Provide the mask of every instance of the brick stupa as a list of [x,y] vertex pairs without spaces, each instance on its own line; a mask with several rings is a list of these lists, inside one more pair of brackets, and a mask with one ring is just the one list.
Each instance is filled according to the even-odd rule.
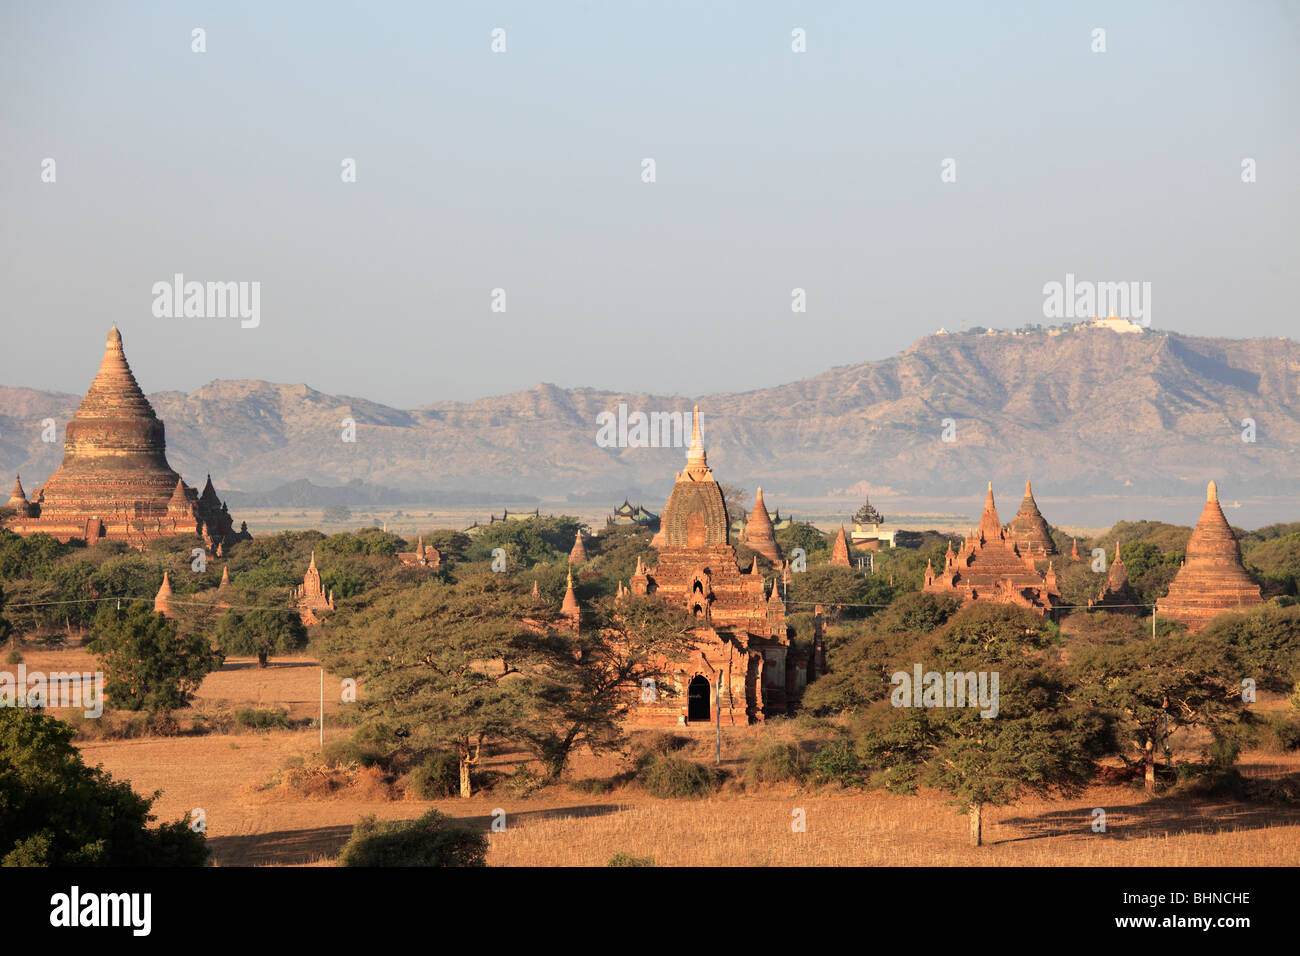
[[1240,546],[1220,507],[1216,482],[1209,481],[1205,506],[1186,547],[1184,563],[1171,583],[1167,596],[1156,601],[1158,614],[1183,622],[1191,632],[1200,630],[1217,614],[1227,611],[1240,611],[1262,603],[1260,586],[1249,576],[1242,563]]
[[20,535],[43,532],[63,541],[82,538],[90,544],[101,538],[120,540],[140,549],[151,539],[173,536],[196,536],[213,550],[249,537],[245,524],[235,533],[230,515],[213,488],[210,475],[202,494],[187,486],[166,460],[164,426],[141,390],[125,358],[120,332],[111,328],[101,366],[65,432],[65,453],[62,463],[27,502],[17,481],[9,502],[17,514],[7,526]]
[[588,558],[583,541],[581,529],[576,532],[574,545],[572,546],[569,558],[570,565],[580,565],[586,562]]
[[966,605],[977,600],[1019,604],[1046,616],[1052,616],[1060,596],[1055,572],[1050,563],[1046,575],[1037,572],[1032,556],[1022,555],[1000,523],[990,482],[979,526],[967,536],[959,551],[954,552],[950,544],[946,553],[944,568],[937,573],[928,562],[923,590],[930,592],[959,594]]
[[852,567],[847,539],[842,523],[833,544],[830,565],[848,568]]
[[1044,557],[1056,554],[1057,550],[1046,522],[1039,510],[1034,499],[1030,482],[1027,480],[1023,499],[1019,510],[1008,526],[1009,536],[1017,546],[1020,554],[1036,557]]
[[750,573],[741,573],[729,535],[729,521],[722,492],[708,464],[696,406],[686,469],[678,474],[661,517],[661,529],[651,545],[659,553],[656,566],[649,568],[639,559],[629,586],[633,595],[655,595],[684,609],[695,618],[694,645],[685,663],[673,665],[674,692],[638,702],[633,720],[644,725],[707,723],[716,716],[713,710],[717,677],[721,673],[721,709],[723,725],[744,725],[786,712],[802,694],[806,678],[806,654],[789,655],[784,603],[774,580],[770,593],[756,563]]
[[1115,611],[1119,613],[1142,615],[1146,609],[1140,605],[1141,598],[1132,588],[1129,581],[1126,567],[1121,557],[1119,541],[1116,541],[1114,558],[1109,568],[1106,582],[1096,600],[1089,600],[1089,608]]
[[742,543],[765,558],[774,565],[780,566],[783,559],[780,548],[775,539],[774,526],[765,506],[761,487],[758,487],[755,505],[743,530],[741,539]]

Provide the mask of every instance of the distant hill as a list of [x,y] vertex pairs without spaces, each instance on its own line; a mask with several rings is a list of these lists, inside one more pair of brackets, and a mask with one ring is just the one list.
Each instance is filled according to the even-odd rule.
[[[600,448],[597,415],[625,402],[632,411],[688,411],[698,399],[711,463],[720,480],[811,497],[864,482],[906,494],[971,494],[991,478],[1005,508],[1013,505],[1027,476],[1041,493],[1064,495],[1185,495],[1215,476],[1227,497],[1292,493],[1300,462],[1300,345],[1290,340],[1195,338],[1163,333],[1123,335],[1104,329],[1081,329],[1063,334],[930,335],[892,358],[837,367],[811,378],[745,393],[699,396],[625,394],[544,384],[516,394],[400,410],[355,397],[326,395],[309,387],[253,381],[215,381],[191,393],[161,392],[148,396],[166,424],[169,459],[192,481],[211,472],[219,490],[264,491],[308,478],[316,487],[358,481],[405,498],[432,499],[452,488],[490,495],[567,495],[575,500],[637,487],[663,492],[685,458],[682,448]],[[21,472],[30,490],[61,460],[63,427],[80,396],[0,387],[0,475]],[[43,444],[39,422],[48,416],[59,422],[58,444]],[[356,421],[356,442],[341,441],[344,418]],[[1255,421],[1256,442],[1242,442],[1243,419]],[[955,425],[955,441],[942,441],[945,418]],[[135,374],[147,386],[151,371],[143,366]]]

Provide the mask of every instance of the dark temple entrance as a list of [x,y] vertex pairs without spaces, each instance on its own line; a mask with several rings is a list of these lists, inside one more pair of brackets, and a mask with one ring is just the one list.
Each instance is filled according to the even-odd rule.
[[702,676],[697,676],[691,680],[688,689],[688,722],[702,721],[707,723],[710,719],[710,698],[711,688],[709,680]]

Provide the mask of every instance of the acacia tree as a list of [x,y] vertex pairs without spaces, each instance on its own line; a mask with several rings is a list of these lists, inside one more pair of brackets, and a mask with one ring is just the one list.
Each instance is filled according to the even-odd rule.
[[336,616],[325,638],[323,661],[332,672],[364,680],[364,693],[358,703],[363,715],[363,726],[377,739],[387,739],[392,747],[414,753],[431,748],[451,750],[458,755],[461,797],[471,797],[471,768],[479,761],[485,741],[517,737],[527,715],[524,696],[510,687],[540,655],[535,636],[554,613],[539,607],[507,576],[479,570],[467,574],[451,585],[432,579],[411,590],[358,597],[354,606]]
[[[1183,727],[1201,726],[1216,732],[1239,721],[1242,713],[1242,668],[1228,644],[1206,632],[1194,634],[1176,630],[1159,637],[1121,643],[1105,643],[1080,649],[1072,664],[1077,699],[1113,715],[1119,736],[1135,753],[1144,770],[1146,794],[1155,794],[1155,758],[1173,733]],[[1122,746],[1118,755],[1129,761]]]
[[536,637],[536,645],[547,652],[528,680],[517,685],[527,698],[529,718],[521,733],[529,748],[546,767],[548,780],[558,780],[575,748],[584,744],[595,754],[623,743],[622,721],[634,705],[644,682],[653,680],[656,694],[670,693],[672,665],[685,657],[692,643],[691,634],[698,623],[682,609],[670,607],[659,598],[630,595],[622,599],[603,598],[583,613],[583,626],[578,633],[560,629]]
[[1056,632],[1039,616],[1012,605],[975,604],[958,613],[939,631],[920,640],[900,658],[897,670],[908,674],[918,662],[926,672],[984,673],[998,677],[995,715],[984,717],[980,708],[964,706],[895,706],[901,700],[895,693],[873,705],[866,715],[858,748],[865,764],[878,770],[877,781],[895,792],[915,794],[920,785],[945,791],[959,811],[969,815],[971,846],[982,845],[983,807],[1009,804],[1027,793],[1075,793],[1090,779],[1094,756],[1103,750],[1105,724],[1096,713],[1069,703],[1063,674],[1047,657]]
[[266,667],[271,654],[288,654],[307,645],[308,635],[299,615],[295,610],[266,608],[246,612],[228,611],[219,619],[216,629],[218,644],[226,654],[256,655],[259,667]]
[[1271,602],[1249,612],[1219,615],[1209,624],[1204,632],[1207,637],[1227,645],[1240,663],[1243,671],[1240,677],[1250,677],[1257,681],[1260,688],[1285,693],[1293,689],[1300,678],[1300,606],[1279,606]]
[[143,602],[134,602],[119,610],[107,605],[97,614],[87,648],[100,659],[105,672],[105,693],[118,709],[165,712],[187,705],[207,673],[220,668],[225,656],[212,649],[204,635],[178,634],[177,626]]

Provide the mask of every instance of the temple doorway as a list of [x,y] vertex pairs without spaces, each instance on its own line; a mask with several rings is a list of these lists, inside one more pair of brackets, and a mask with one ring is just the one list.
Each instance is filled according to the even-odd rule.
[[707,723],[710,719],[710,693],[711,689],[709,680],[703,676],[696,676],[691,681],[688,687],[688,722],[702,721]]

